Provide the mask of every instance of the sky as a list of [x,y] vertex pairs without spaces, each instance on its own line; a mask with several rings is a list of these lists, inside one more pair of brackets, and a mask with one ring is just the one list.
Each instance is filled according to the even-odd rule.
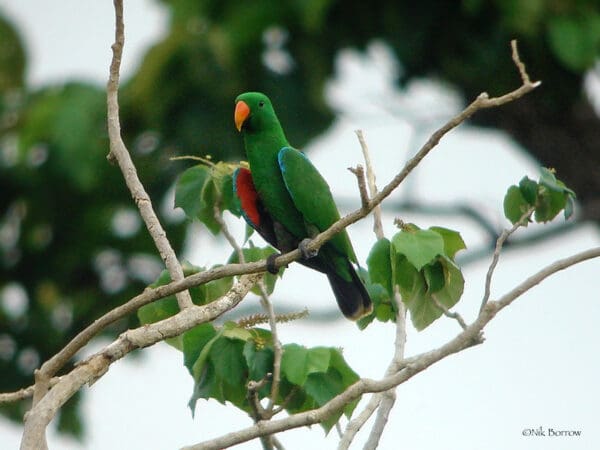
[[[600,337],[596,319],[600,314],[600,295],[595,285],[600,264],[596,259],[555,275],[505,309],[485,330],[486,343],[446,359],[398,387],[396,404],[379,448],[434,449],[439,447],[469,449],[600,449],[600,431],[596,425],[600,412],[600,360],[596,345]],[[363,162],[354,130],[362,129],[366,134],[379,186],[390,180],[433,130],[464,106],[452,91],[430,80],[415,81],[400,92],[392,83],[399,68],[383,44],[375,42],[363,53],[347,50],[341,52],[325,95],[339,114],[332,127],[305,149],[331,186],[333,192],[348,211],[359,206],[355,177],[344,168]],[[144,350],[141,359],[129,356],[112,365],[108,373],[86,391],[84,405],[88,434],[82,445],[49,432],[49,449],[177,449],[251,424],[248,416],[215,402],[200,401],[193,419],[187,406],[193,383],[182,363],[181,354],[163,343]],[[527,175],[537,179],[538,165],[503,134],[466,125],[446,136],[393,197],[433,202],[464,202],[480,209],[493,224],[508,226],[502,214],[502,199],[507,187]],[[20,26],[29,52],[28,80],[36,87],[75,78],[106,83],[114,21],[111,1],[71,0],[48,3],[31,0],[0,0],[0,8]],[[281,341],[341,347],[351,366],[364,377],[381,378],[393,354],[394,326],[378,324],[361,332],[351,323],[342,319],[322,324],[303,320],[279,326]],[[598,228],[584,225],[541,243],[503,253],[492,284],[492,298],[499,296],[547,264],[600,243]],[[125,7],[126,39],[123,76],[133,73],[145,50],[166,29],[166,16],[156,3],[149,0],[129,0]],[[324,277],[293,264],[277,287],[274,297],[295,307],[322,310],[334,300]],[[441,319],[419,334],[408,325],[407,356],[438,347],[460,331],[454,321]],[[489,258],[465,267],[466,291],[456,308],[469,323],[477,315]],[[212,264],[228,247],[197,225],[184,256],[196,265]],[[325,438],[319,426],[282,433],[279,437],[286,448],[336,449],[338,439],[334,430]],[[471,252],[484,243],[481,231],[471,223],[453,218],[407,214],[401,218],[424,227],[441,225],[460,230]],[[375,239],[369,219],[348,228],[360,260],[364,262]],[[0,419],[0,448],[18,448],[22,429]],[[581,430],[581,437],[526,436],[528,429]],[[386,236],[394,235],[393,215],[383,211]],[[238,238],[243,235],[243,223],[229,216],[228,223]],[[353,448],[361,448],[372,422],[359,435]],[[84,354],[99,350],[106,342],[95,341]],[[256,441],[235,448],[261,448]],[[522,234],[537,231],[534,225]]]

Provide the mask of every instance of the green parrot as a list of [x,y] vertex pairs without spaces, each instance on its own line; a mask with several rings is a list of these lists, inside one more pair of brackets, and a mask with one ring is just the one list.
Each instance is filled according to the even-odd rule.
[[[239,199],[244,218],[269,243],[281,252],[287,252],[299,247],[304,256],[299,262],[308,267],[323,273],[327,276],[340,309],[347,318],[355,320],[371,312],[372,302],[352,263],[358,262],[346,230],[337,234],[321,247],[318,254],[309,254],[305,247],[307,240],[330,227],[340,216],[327,183],[304,154],[290,146],[270,101],[266,95],[256,92],[248,92],[237,96],[234,117],[236,128],[243,134],[245,149],[250,169],[239,168],[234,175],[234,191]],[[272,261],[270,271],[275,270]]]

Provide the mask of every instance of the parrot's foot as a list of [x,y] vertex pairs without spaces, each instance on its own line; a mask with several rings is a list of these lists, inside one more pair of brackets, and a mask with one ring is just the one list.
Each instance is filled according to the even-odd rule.
[[310,259],[314,257],[318,254],[318,250],[312,250],[308,249],[308,245],[310,244],[312,240],[308,238],[305,238],[299,243],[298,247],[301,252],[303,259]]
[[268,256],[266,261],[267,269],[268,272],[274,275],[278,273],[279,269],[277,268],[275,264],[275,259],[281,254],[277,253],[273,253]]

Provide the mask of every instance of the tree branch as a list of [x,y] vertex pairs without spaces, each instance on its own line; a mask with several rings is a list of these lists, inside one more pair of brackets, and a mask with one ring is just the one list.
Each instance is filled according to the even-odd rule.
[[24,431],[20,450],[39,450],[39,444],[43,439],[46,427],[61,406],[85,384],[93,383],[106,372],[111,364],[135,349],[147,347],[171,337],[177,336],[199,324],[211,321],[237,305],[245,296],[252,287],[261,277],[260,275],[246,275],[241,277],[227,293],[217,300],[206,305],[200,306],[194,305],[181,311],[172,317],[122,333],[117,339],[100,351],[80,363],[69,373],[63,376],[49,392],[31,409],[26,418]]
[[[123,5],[122,0],[114,0],[116,22],[115,35],[115,41],[112,47],[113,56],[110,65],[109,80],[107,85],[108,131],[110,146],[109,160],[116,160],[123,174],[125,181],[138,208],[146,226],[173,280],[178,281],[184,278],[183,270],[167,238],[164,230],[154,210],[150,199],[138,177],[137,172],[129,153],[122,139],[120,129],[118,96],[119,78],[119,73],[124,43]],[[182,292],[177,294],[177,299],[180,309],[188,307],[193,305],[189,292]]]
[[[397,309],[396,322],[396,327],[395,350],[393,358],[386,372],[386,375],[392,375],[402,363],[405,354],[406,334],[406,309],[400,295],[398,286],[394,287],[394,297]],[[396,386],[390,390],[375,394],[381,398],[376,419],[364,448],[366,450],[377,448],[386,425],[391,411],[396,400]]]
[[349,167],[348,170],[356,176],[358,185],[361,202],[361,207],[366,208],[369,201],[369,196],[367,192],[366,181],[365,177],[364,168],[360,164],[355,167]]
[[[355,132],[359,141],[365,162],[367,178],[370,194],[372,196],[376,195],[378,191],[376,184],[376,177],[373,168],[369,150],[362,130],[356,130]],[[381,205],[377,205],[373,210],[373,218],[374,222],[373,229],[377,238],[378,239],[382,239],[384,235],[381,216]]]
[[492,277],[500,257],[500,253],[505,242],[508,238],[511,235],[519,228],[528,222],[536,207],[530,207],[510,229],[504,229],[500,236],[498,238],[496,242],[495,248],[490,265],[486,274],[484,293],[480,308],[480,312],[484,308],[491,294],[491,283]]

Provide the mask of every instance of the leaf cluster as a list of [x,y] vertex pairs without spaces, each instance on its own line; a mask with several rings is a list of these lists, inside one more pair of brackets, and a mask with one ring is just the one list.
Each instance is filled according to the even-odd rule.
[[458,302],[463,292],[464,280],[461,270],[456,264],[454,259],[457,252],[467,247],[458,232],[443,227],[434,227],[424,230],[413,224],[401,224],[402,229],[389,240],[385,238],[379,240],[372,248],[367,261],[368,273],[363,272],[367,279],[367,287],[375,305],[372,314],[361,319],[358,324],[362,329],[376,319],[382,322],[395,321],[397,310],[397,298],[401,299],[409,311],[412,323],[417,330],[423,330],[443,314],[443,310],[438,303],[449,309]]
[[[561,181],[557,179],[553,171],[542,167],[540,177],[537,182],[526,176],[522,178],[518,185],[510,186],[504,198],[504,215],[515,225],[532,208],[534,212],[533,217],[536,222],[541,223],[552,221],[563,210],[565,219],[570,218],[573,213],[575,193]],[[522,225],[526,226],[527,222]]]

